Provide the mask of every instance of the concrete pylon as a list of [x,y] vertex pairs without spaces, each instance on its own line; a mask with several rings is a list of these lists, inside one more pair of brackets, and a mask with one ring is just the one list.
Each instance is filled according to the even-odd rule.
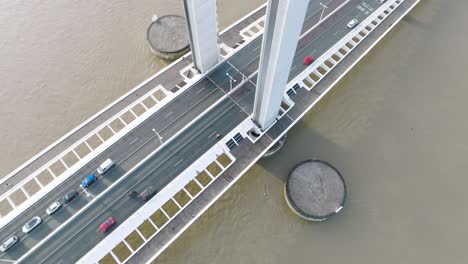
[[308,6],[309,0],[269,0],[267,7],[266,27],[263,36],[259,70],[258,76],[253,115],[253,120],[263,131],[273,124],[278,114],[288,78],[293,59]]
[[196,68],[200,73],[204,73],[218,63],[220,58],[220,54],[218,41],[217,10],[216,0],[184,0],[184,7],[188,29],[191,49],[194,64]]

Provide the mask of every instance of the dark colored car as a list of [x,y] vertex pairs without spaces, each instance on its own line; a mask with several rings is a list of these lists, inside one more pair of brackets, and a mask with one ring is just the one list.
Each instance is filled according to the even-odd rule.
[[156,191],[153,187],[149,187],[143,191],[139,196],[143,201],[146,201],[150,199],[156,192]]
[[67,203],[71,202],[77,195],[78,197],[78,194],[76,190],[72,190],[67,193],[66,194],[64,197],[64,202]]

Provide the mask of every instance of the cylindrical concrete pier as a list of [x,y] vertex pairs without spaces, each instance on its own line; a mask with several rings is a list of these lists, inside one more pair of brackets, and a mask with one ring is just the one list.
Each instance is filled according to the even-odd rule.
[[344,204],[346,197],[346,188],[345,183],[340,173],[331,165],[323,161],[317,160],[307,160],[296,165],[287,177],[284,189],[285,198],[291,210],[305,220],[314,221],[322,221],[335,214],[341,210]]
[[148,28],[147,33],[147,38],[148,44],[152,52],[158,56],[164,59],[174,60],[189,51],[189,42],[187,28],[185,19],[182,17],[174,15],[167,15],[160,17],[154,17],[153,21]]

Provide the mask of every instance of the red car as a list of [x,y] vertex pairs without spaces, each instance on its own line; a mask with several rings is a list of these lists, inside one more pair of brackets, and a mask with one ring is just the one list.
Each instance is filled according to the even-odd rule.
[[304,65],[310,65],[315,59],[313,56],[309,55],[310,56],[306,56],[303,61]]
[[98,230],[99,232],[104,233],[111,227],[115,224],[115,219],[113,217],[109,217],[105,222],[101,224]]

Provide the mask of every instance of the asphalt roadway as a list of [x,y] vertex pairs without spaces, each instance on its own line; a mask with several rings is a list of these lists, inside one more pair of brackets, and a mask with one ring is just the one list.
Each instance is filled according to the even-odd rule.
[[44,246],[47,250],[38,250],[28,257],[26,262],[37,263],[57,263],[64,259],[68,263],[77,261],[86,251],[75,249],[82,249],[87,250],[100,241],[105,235],[96,232],[97,227],[110,216],[114,217],[117,222],[122,222],[142,205],[143,201],[127,197],[127,190],[136,190],[140,192],[149,186],[154,186],[157,191],[161,189],[218,141],[213,135],[217,133],[226,134],[248,116],[232,101],[228,98],[206,114],[206,118],[201,119],[194,124],[192,128],[181,133],[171,144],[165,145],[161,151],[145,162],[145,166],[141,166],[126,179],[113,188],[117,191],[108,192],[94,205],[68,225],[79,228],[64,228],[54,236],[61,239],[52,239]]
[[[261,38],[257,38],[227,62],[221,65],[204,79],[200,81],[123,138],[38,202],[14,221],[0,230],[1,240],[12,234],[17,234],[21,238],[21,242],[1,257],[5,259],[18,259],[89,202],[97,195],[102,192],[161,144],[152,129],[154,128],[162,136],[163,140],[173,136],[197,116],[230,90],[231,83],[226,75],[226,71],[240,84],[243,75],[252,76],[258,68],[258,58],[260,54]],[[161,189],[217,141],[211,136],[216,132],[226,133],[247,117],[252,110],[255,87],[252,83],[248,83],[226,99],[168,144],[161,148],[159,152],[116,186],[97,200],[92,205],[53,236],[37,250],[25,258],[23,263],[56,263],[62,261],[69,263],[76,261],[103,238],[102,234],[96,232],[97,227],[109,216],[113,216],[119,224],[139,208],[142,204],[126,196],[127,190],[134,189],[140,191],[151,185]],[[368,15],[355,7],[362,2],[352,0],[315,30],[305,35],[299,42],[292,68],[291,79],[304,69],[302,59],[308,53],[318,57],[347,32],[346,23],[356,16],[360,21]],[[109,156],[118,164],[88,189],[86,193],[77,186],[87,174],[93,173],[99,164]],[[68,205],[61,209],[51,218],[46,215],[45,210],[50,203],[61,198],[66,191],[72,189],[80,190],[80,196]],[[23,224],[36,215],[42,216],[44,222],[29,234],[25,235],[20,231]],[[375,0],[366,1],[371,8],[379,7]],[[305,25],[303,32],[308,29]],[[313,16],[309,14],[308,20]]]

